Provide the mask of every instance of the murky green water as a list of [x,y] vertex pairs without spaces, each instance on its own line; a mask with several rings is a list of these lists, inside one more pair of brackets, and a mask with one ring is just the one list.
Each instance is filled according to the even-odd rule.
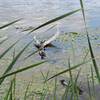
[[[14,36],[16,39],[21,36],[24,34],[21,31],[21,29],[17,30],[14,28],[18,27],[21,28],[25,28],[29,26],[31,26],[35,27],[51,19],[68,12],[76,9],[80,8],[80,4],[78,0],[77,1],[73,0],[66,0],[68,1],[62,0],[63,1],[57,0],[53,0],[55,1],[49,0],[32,0],[28,1],[22,0],[0,0],[0,20],[1,24],[5,23],[18,18],[23,18],[23,20],[18,23],[11,28],[1,32],[1,34],[9,35],[7,36],[9,37],[13,36],[14,39],[15,40]],[[99,20],[100,22],[99,16],[100,18],[100,11],[99,6],[100,8],[100,2],[97,1],[99,0],[96,0],[89,2],[89,0],[85,0],[84,4],[86,12],[87,25],[90,31],[91,36],[91,40],[93,40],[93,44],[95,45],[96,43],[95,49],[96,47],[96,53],[98,53],[100,49],[99,45],[100,41],[100,33],[99,35],[100,30],[99,27],[100,25]],[[82,48],[82,49],[87,45],[86,40],[84,36],[80,36],[84,34],[84,24],[82,16],[81,11],[60,21],[59,30],[61,34],[68,32],[72,32],[72,31],[81,33],[81,35],[75,40],[77,45],[75,48],[77,48],[78,51],[82,51],[80,49],[81,46]],[[34,35],[34,34],[41,39],[48,38],[54,34],[55,34],[56,30],[56,27],[50,30],[45,32],[50,26],[47,26],[47,27],[40,29],[32,34]],[[62,50],[58,52],[60,52],[64,51],[63,49],[71,49],[67,47],[71,47],[70,43],[64,43],[61,41],[58,41],[53,43],[55,43],[55,45],[61,44],[57,47],[62,48]],[[31,39],[32,39],[31,36],[30,37],[25,39],[25,43],[26,42]],[[68,37],[66,37],[67,39],[68,41]],[[60,39],[62,40],[64,38]],[[53,49],[52,49],[53,51],[55,50]],[[53,53],[49,54],[52,55],[52,54]],[[26,33],[28,32],[23,32]],[[55,54],[54,52],[53,55]],[[60,36],[62,37],[64,36]],[[12,39],[11,41],[13,41]],[[60,53],[59,54],[60,56]]]
[[[78,0],[28,0],[30,1],[22,0],[0,0],[0,25],[13,20],[16,19],[23,18],[23,20],[22,20],[9,28],[10,29],[2,30],[0,32],[0,36],[6,36],[10,37],[10,39],[2,45],[0,47],[0,55],[9,45],[20,37],[27,33],[28,32],[21,32],[23,28],[25,28],[29,26],[31,26],[35,27],[55,17],[71,11],[80,8],[80,5]],[[67,68],[67,59],[70,57],[72,65],[76,64],[79,62],[83,61],[83,59],[87,51],[88,46],[87,44],[87,40],[85,34],[84,24],[82,16],[81,11],[77,13],[60,21],[59,30],[61,34],[60,34],[59,38],[55,41],[53,41],[53,44],[57,46],[60,49],[54,48],[50,48],[46,50],[47,58],[45,59],[53,60],[46,64],[45,64],[40,67],[30,70],[18,75],[19,81],[28,83],[32,77],[34,80],[35,85],[32,87],[36,88],[40,86],[39,82],[38,85],[37,82],[40,81],[38,82],[44,81],[40,78],[42,77],[40,70],[44,72],[50,71],[50,74],[53,74],[66,68]],[[95,0],[89,1],[91,0],[85,0],[85,5],[84,3],[85,9],[86,17],[88,29],[90,34],[91,41],[93,48],[95,56],[98,58],[100,57],[100,2],[99,0]],[[32,39],[33,35],[36,35],[40,40],[49,38],[50,37],[54,34],[56,33],[56,27],[55,27],[48,31],[46,31],[50,26],[46,26],[46,27],[34,32],[33,34],[20,41],[15,48],[17,54],[20,51],[24,45]],[[30,58],[25,61],[24,62],[23,57],[26,57],[28,54],[37,49],[31,45],[25,52],[20,59],[16,64],[14,68],[19,68],[36,62],[41,60],[38,54],[36,54]],[[12,52],[11,52],[5,56],[0,62],[1,69],[4,70],[6,66],[7,65],[8,65],[12,58]],[[70,34],[65,35],[64,33],[68,33],[69,32],[76,32],[79,34],[75,35],[72,34],[73,39],[72,43],[69,36]],[[83,71],[82,76],[83,78],[83,75],[89,72],[89,68],[86,68],[86,64],[85,66],[81,66],[83,67]],[[100,59],[97,59],[97,63],[99,67],[100,64]],[[53,25],[56,23],[52,24],[51,23],[51,27]],[[20,29],[16,29],[17,26]],[[87,64],[88,67],[91,64]]]

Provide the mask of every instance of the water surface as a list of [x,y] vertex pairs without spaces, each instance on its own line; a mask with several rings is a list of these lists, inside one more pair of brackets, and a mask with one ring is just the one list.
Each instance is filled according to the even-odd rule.
[[[13,42],[20,37],[27,33],[28,32],[21,32],[22,29],[29,26],[36,27],[41,24],[51,19],[66,13],[80,8],[80,5],[79,0],[0,0],[0,25],[2,25],[6,23],[16,19],[23,18],[23,20],[22,20],[11,27],[10,28],[5,30],[1,30],[1,32],[0,36],[4,35],[10,37],[9,41],[4,44],[6,46],[1,46],[0,49],[0,54]],[[79,62],[83,61],[83,59],[87,51],[88,46],[86,36],[83,34],[85,33],[84,24],[81,11],[78,12],[60,21],[59,30],[61,34],[59,38],[55,41],[52,43],[55,45],[60,49],[51,48],[46,50],[47,55],[47,59],[53,60],[50,63],[43,65],[35,70],[28,71],[21,74],[20,73],[18,77],[20,77],[21,81],[24,80],[29,81],[30,77],[34,77],[36,82],[40,79],[41,82],[40,74],[40,70],[47,72],[48,70],[53,74],[58,71],[66,68],[67,64],[68,64],[67,59],[70,57],[72,64],[76,64]],[[85,10],[87,25],[89,31],[94,53],[97,58],[100,57],[100,1],[98,0],[85,0],[84,2]],[[15,49],[17,53],[21,50],[24,45],[22,44],[25,44],[31,40],[33,35],[36,35],[40,40],[45,39],[50,37],[54,34],[56,33],[56,27],[48,31],[45,31],[51,26],[57,24],[55,23],[48,26],[46,26],[46,27],[34,32],[31,36],[27,37],[18,44],[15,48]],[[23,57],[26,57],[28,53],[29,53],[37,49],[33,47],[33,43],[25,52],[24,54],[16,64],[14,68],[22,67],[41,60],[38,54],[35,55],[26,61],[23,61]],[[1,68],[4,69],[5,67],[11,60],[12,53],[10,52],[1,62]],[[69,32],[76,32],[80,34],[74,38],[73,47],[69,38],[69,34],[65,35],[64,33],[68,33]],[[83,68],[83,73],[82,75],[89,71],[87,67],[86,69],[84,65]],[[35,71],[38,72],[38,76],[36,73],[37,76],[33,76],[33,71],[35,74]],[[97,64],[100,65],[99,59],[97,59]],[[21,28],[17,30],[16,31],[16,27]],[[86,65],[90,67],[90,64]],[[74,48],[74,51],[71,49]],[[6,63],[4,63],[5,61],[6,59]],[[8,55],[10,54],[11,56]]]

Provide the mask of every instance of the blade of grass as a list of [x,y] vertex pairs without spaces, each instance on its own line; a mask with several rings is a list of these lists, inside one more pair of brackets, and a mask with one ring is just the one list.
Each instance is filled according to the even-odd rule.
[[69,69],[64,70],[54,75],[46,80],[47,81],[53,78],[65,73],[71,71],[69,70],[73,70],[79,67],[84,64],[85,64],[91,60],[87,61],[86,61],[78,64],[74,66]]
[[92,48],[89,36],[86,24],[85,12],[84,11],[83,1],[81,0],[80,1],[80,3],[82,10],[83,17],[86,31],[87,35],[88,42],[89,50],[91,55],[92,61],[96,74],[99,84],[100,82],[100,75],[98,67],[96,61]]
[[13,90],[12,91],[13,87],[13,84],[12,84],[10,93],[9,98],[9,100],[13,100],[13,92],[12,94]]
[[[24,36],[20,38],[8,48],[0,55],[0,60],[7,52],[8,54],[8,50],[9,52],[19,41],[27,36],[28,35],[24,35]],[[5,40],[0,42],[1,44],[5,41],[7,40]]]
[[[17,55],[12,61],[5,71],[2,76],[3,76],[9,72],[11,70],[18,59],[25,50],[32,42],[32,41],[28,43]],[[1,84],[4,80],[5,79],[0,79],[0,86]]]
[[5,97],[4,96],[4,100],[12,100],[12,90],[14,82],[14,79],[12,79],[10,85],[10,86]]
[[55,79],[55,83],[54,92],[53,97],[54,95],[54,100],[57,100],[57,76]]
[[80,3],[81,7],[84,20],[85,24],[86,22],[85,15],[83,2],[84,1],[80,0]]
[[85,61],[89,53],[89,50],[87,50],[85,56],[83,57],[83,61]]
[[[72,94],[72,99],[71,100],[73,100],[73,99],[76,100],[75,87],[74,89],[75,85],[73,79],[72,71],[70,70],[69,70],[70,81],[71,85],[71,89],[70,89],[73,95]],[[70,60],[71,59],[68,59],[68,63],[69,69],[70,69],[71,69]]]
[[34,51],[30,54],[23,59],[26,60],[33,55],[38,52],[39,52],[39,50],[35,50],[37,51]]
[[5,95],[4,100],[8,100],[9,99],[10,89],[11,91],[11,86],[10,86],[8,91],[7,92],[6,97]]
[[46,86],[49,91],[48,83],[46,82],[45,84],[44,82],[46,80],[47,80],[49,74],[49,70],[46,75],[47,76],[44,75],[42,71],[41,72],[42,76],[44,81],[43,82],[44,84],[43,88],[43,90]]
[[79,95],[80,93],[80,89],[78,85],[77,87],[77,83],[81,70],[81,68],[80,68],[75,79],[74,86],[77,99],[78,100]]
[[36,30],[41,28],[52,23],[62,19],[75,13],[79,11],[81,9],[76,9],[78,10],[75,10],[65,14],[55,18],[50,20],[43,24],[31,30],[29,33],[31,33]]
[[46,100],[46,96],[48,91],[47,89],[43,89],[42,94],[40,98],[40,100]]
[[98,81],[100,84],[100,75],[99,71],[95,58],[92,48],[90,40],[88,34],[87,35],[88,43],[91,56],[93,65],[95,70]]
[[0,60],[7,52],[8,54],[8,50],[9,51],[20,41],[18,40],[14,43],[7,49],[0,55]]
[[13,86],[14,84],[13,89],[13,99],[16,100],[16,93],[15,95],[16,91],[16,73],[14,76],[14,81]]
[[[10,51],[18,42],[26,36],[27,35],[24,36],[20,38],[8,48],[0,55],[0,60],[4,55],[5,57],[6,52],[7,54],[9,50]],[[0,44],[1,44],[7,40],[9,38],[6,38],[6,39],[0,42]]]
[[22,32],[28,31],[35,28],[36,27],[30,27],[32,28],[29,27],[27,28],[22,30]]
[[42,76],[44,80],[47,80],[49,74],[49,70],[46,75],[47,76],[44,75],[42,71],[41,72]]
[[14,71],[4,75],[5,76],[0,77],[0,81],[1,80],[7,77],[12,75],[17,74],[19,73],[27,70],[38,66],[48,61],[43,61],[35,64],[33,64],[31,65],[20,69],[16,71]]
[[45,31],[46,32],[47,32],[56,26],[57,24],[54,25],[50,27],[50,28]]
[[14,21],[13,21],[2,26],[0,26],[0,29],[6,28],[7,27],[21,20],[22,19],[18,19]]
[[68,87],[67,85],[64,93],[62,97],[62,100],[66,100],[68,98],[68,94],[70,89],[70,80],[68,83]]
[[[47,82],[43,84],[42,94],[40,98],[40,100],[45,100],[47,93],[49,90],[49,88]],[[42,76],[44,81],[47,80],[49,74],[49,70],[46,75],[47,76],[44,75],[42,71],[41,72]]]
[[7,40],[9,39],[7,38],[3,39],[1,42],[0,40],[0,45],[6,41]]
[[12,57],[13,55],[13,60],[15,57],[15,47],[14,49]]
[[91,89],[89,79],[87,74],[87,82],[89,95],[89,100],[92,100]]
[[27,100],[27,95],[30,85],[30,83],[29,83],[26,88],[25,95],[24,96],[24,100]]
[[91,71],[92,83],[93,95],[93,96],[96,100],[95,88],[95,83],[94,78],[94,74],[92,66],[91,67]]
[[[52,26],[45,31],[43,32],[46,32],[50,30],[56,26],[57,25],[54,25]],[[26,29],[21,32],[33,30],[31,29]],[[33,27],[33,29],[34,29],[34,28]]]

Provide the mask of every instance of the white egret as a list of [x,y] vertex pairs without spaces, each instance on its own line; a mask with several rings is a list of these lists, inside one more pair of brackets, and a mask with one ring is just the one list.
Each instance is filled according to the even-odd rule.
[[59,35],[59,27],[57,25],[57,33],[52,36],[52,37],[47,40],[39,41],[36,37],[36,36],[33,37],[35,42],[35,44],[34,44],[37,49],[39,50],[39,54],[41,57],[41,59],[44,59],[46,56],[45,52],[45,48],[50,47],[55,47],[51,42],[55,40]]

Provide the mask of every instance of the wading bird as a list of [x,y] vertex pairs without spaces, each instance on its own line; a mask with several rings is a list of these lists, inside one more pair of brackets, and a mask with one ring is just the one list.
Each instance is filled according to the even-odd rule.
[[52,36],[50,39],[46,40],[40,41],[35,37],[37,36],[34,36],[34,40],[35,42],[34,46],[39,50],[39,54],[42,60],[43,59],[46,57],[45,48],[50,47],[55,47],[51,42],[55,40],[59,35],[60,31],[59,33],[59,22],[57,22],[57,33],[53,35],[55,36]]
[[39,50],[39,54],[42,60],[43,59],[46,57],[45,48],[51,47],[55,47],[51,42],[55,40],[59,35],[58,31],[56,34],[49,39],[47,40],[39,41],[36,37],[35,35],[34,38],[34,42],[35,40],[34,46]]
[[[60,79],[60,83],[64,86],[69,86],[70,88],[71,84],[70,86],[63,78],[61,81]],[[83,91],[79,86],[76,86],[77,89],[79,93],[79,95],[82,95]]]

